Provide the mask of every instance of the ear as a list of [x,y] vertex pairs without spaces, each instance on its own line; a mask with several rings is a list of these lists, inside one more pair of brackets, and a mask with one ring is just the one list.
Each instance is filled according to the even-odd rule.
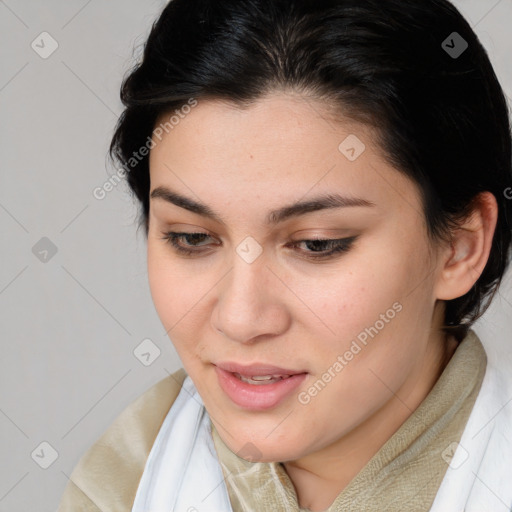
[[451,300],[463,296],[471,289],[482,273],[488,260],[496,227],[498,214],[498,208],[495,196],[489,192],[482,192],[474,198],[472,214],[453,232],[450,244],[442,250],[440,264],[442,265],[435,289],[436,299]]

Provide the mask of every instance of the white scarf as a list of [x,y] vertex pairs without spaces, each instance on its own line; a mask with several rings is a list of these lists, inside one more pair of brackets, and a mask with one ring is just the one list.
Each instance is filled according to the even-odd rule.
[[430,512],[512,512],[512,384],[510,358],[504,353],[500,356],[495,353],[491,354],[487,345],[488,362],[481,388],[452,460],[438,491]]
[[218,461],[210,429],[210,420],[200,396],[191,379],[187,376],[180,392],[165,419],[150,452],[137,492],[132,512],[232,512],[221,468]]
[[[132,512],[233,512],[211,434],[210,421],[200,397],[191,379],[187,375],[183,387],[165,419],[150,453],[137,492]],[[510,378],[488,361],[486,373],[478,396],[468,421],[449,467],[429,512],[512,512],[512,387]]]

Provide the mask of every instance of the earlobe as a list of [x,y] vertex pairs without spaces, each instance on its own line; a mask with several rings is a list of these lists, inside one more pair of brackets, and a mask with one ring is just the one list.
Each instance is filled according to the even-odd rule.
[[453,232],[450,246],[444,251],[444,263],[437,282],[436,299],[451,300],[465,295],[477,281],[484,269],[489,257],[497,221],[498,208],[496,198],[489,192],[483,192],[475,198],[472,214]]

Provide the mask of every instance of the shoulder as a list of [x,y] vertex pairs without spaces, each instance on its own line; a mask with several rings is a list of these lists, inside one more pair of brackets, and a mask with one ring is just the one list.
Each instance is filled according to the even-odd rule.
[[60,502],[58,512],[69,512],[78,510],[89,512],[131,511],[139,482],[152,446],[164,419],[179,393],[187,375],[184,369],[180,369],[157,383],[128,405],[104,433],[82,457],[74,469]]

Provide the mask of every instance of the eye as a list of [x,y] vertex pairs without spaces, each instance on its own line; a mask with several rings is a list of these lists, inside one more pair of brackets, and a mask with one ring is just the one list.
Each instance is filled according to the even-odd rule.
[[[322,239],[300,240],[287,244],[288,247],[296,248],[302,244],[306,245],[307,250],[301,250],[297,249],[297,252],[302,253],[304,257],[312,260],[329,259],[348,251],[358,236],[338,239]],[[200,243],[213,237],[205,233],[197,232],[193,233],[177,232],[164,232],[162,239],[169,243],[176,252],[185,256],[197,255],[205,251],[200,248],[209,244]]]
[[[174,250],[178,253],[189,256],[203,251],[195,249],[193,247],[201,247],[200,242],[211,237],[205,233],[198,233],[164,232],[162,239],[170,243]],[[178,242],[185,240],[189,245],[185,245],[185,247]]]
[[340,239],[322,239],[300,240],[287,245],[294,247],[303,244],[311,250],[301,251],[305,256],[307,258],[315,260],[322,259],[328,259],[349,251],[354,242],[358,237],[356,236]]

